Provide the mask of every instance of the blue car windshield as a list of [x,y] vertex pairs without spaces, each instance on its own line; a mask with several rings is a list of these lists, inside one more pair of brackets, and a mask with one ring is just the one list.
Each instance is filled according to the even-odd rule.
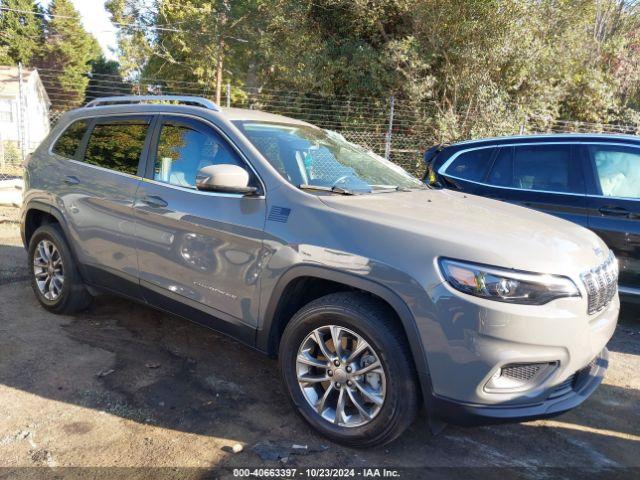
[[377,191],[402,190],[417,188],[427,188],[422,182],[397,165],[368,150],[348,141],[338,133],[302,124],[249,121],[235,121],[236,125],[260,152],[286,180],[297,186],[313,186],[340,189],[356,193],[373,193]]

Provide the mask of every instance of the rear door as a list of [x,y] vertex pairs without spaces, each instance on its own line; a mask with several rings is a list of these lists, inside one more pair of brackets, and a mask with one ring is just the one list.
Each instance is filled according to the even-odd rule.
[[[79,122],[62,135],[53,147],[51,152],[68,160],[60,163],[60,171],[55,175],[63,178],[59,193],[78,259],[89,282],[135,297],[139,297],[138,274],[133,205],[137,190],[141,182],[141,166],[149,134],[150,116],[113,116]],[[72,154],[73,144],[83,127],[86,131],[76,152]]]
[[622,293],[631,293],[640,294],[640,148],[629,145],[598,143],[585,144],[583,148],[586,163],[589,167],[587,176],[589,192],[588,198],[589,212],[589,227],[599,235],[615,253],[620,264],[620,289]]
[[[248,197],[238,194],[199,191],[195,187],[196,174],[201,167],[217,164],[235,164],[248,170],[252,178],[251,183],[262,190],[259,180],[239,152],[216,127],[209,123],[192,117],[164,116],[158,120],[147,169],[147,177],[139,189],[135,207],[137,223],[136,230],[141,283],[146,300],[174,311],[178,308],[189,308],[189,317],[246,340],[257,324],[258,312],[260,257],[263,239],[266,207],[263,195]],[[197,311],[204,312],[207,316],[199,315]]]
[[546,143],[544,144],[517,144],[498,147],[496,154],[485,183],[478,188],[477,194],[535,209],[566,219],[586,227],[588,223],[588,217],[583,167],[578,157],[577,148],[573,144],[563,143]]

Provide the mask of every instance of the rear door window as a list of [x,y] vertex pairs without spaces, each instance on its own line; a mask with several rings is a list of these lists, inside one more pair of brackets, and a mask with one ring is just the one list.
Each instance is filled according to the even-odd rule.
[[513,187],[513,147],[499,147],[495,160],[490,172],[487,183],[498,186]]
[[482,182],[485,180],[495,148],[494,147],[477,149],[464,152],[457,156],[447,168],[445,174],[450,176],[469,181]]
[[86,132],[88,124],[85,120],[78,120],[80,121],[73,122],[60,136],[52,148],[53,153],[70,159],[74,159],[78,149]]
[[584,182],[581,168],[572,160],[571,146],[567,144],[557,145],[528,145],[508,147],[501,147],[488,178],[488,184],[526,190],[545,191],[563,193],[584,193]]
[[629,198],[637,199],[640,198],[640,149],[631,147],[604,145],[590,145],[588,148],[595,167],[597,177],[602,195],[606,197]]
[[89,164],[132,175],[137,175],[139,163],[143,152],[149,125],[149,117],[102,120],[94,126],[86,148],[83,161]]

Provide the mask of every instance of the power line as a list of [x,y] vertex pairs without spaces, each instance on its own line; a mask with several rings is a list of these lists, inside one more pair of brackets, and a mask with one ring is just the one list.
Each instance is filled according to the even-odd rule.
[[[326,102],[340,99],[345,102],[349,102],[354,105],[376,103],[388,109],[388,97],[384,96],[375,97],[362,95],[358,96],[351,94],[326,94],[310,91],[304,91],[288,89],[275,89],[271,88],[242,86],[238,87],[248,95],[273,95],[281,97],[285,97],[291,95],[299,97],[303,96],[310,99],[318,98],[318,101]],[[197,91],[208,88],[213,88],[213,85],[205,84],[193,81],[168,79],[162,78],[141,77],[136,79],[125,80],[120,75],[112,74],[91,73],[89,78],[96,79],[105,79],[110,78],[130,84],[141,85],[170,85],[172,89],[178,87],[182,89],[194,88]],[[49,72],[57,74],[61,74],[65,71],[57,69],[40,68],[39,72]],[[434,100],[428,100],[425,104],[435,104]],[[402,109],[403,105],[400,104],[398,108]]]
[[[187,33],[196,36],[205,36],[210,37],[212,36],[202,32],[172,28],[158,24],[140,25],[129,23],[118,22],[111,20],[112,24],[120,28],[128,28],[136,30],[145,31],[149,29],[153,29],[159,31],[178,33]],[[44,13],[6,7],[0,7],[0,10],[17,13],[39,16],[45,18],[57,18],[76,19],[80,17],[78,16]],[[224,38],[239,41],[244,43],[248,42],[247,40],[238,38],[233,36],[225,35]]]
[[[355,132],[372,137],[369,141],[381,142],[388,123],[388,112],[383,98],[349,97],[345,99],[320,97],[313,92],[286,90],[272,90],[260,92],[246,92],[245,96],[232,98],[232,106],[247,108],[257,107],[263,110],[306,120],[323,128]],[[139,92],[146,93],[195,95],[212,97],[212,87],[194,82],[171,82],[179,85],[163,86],[156,90],[161,79],[155,79],[150,83],[123,81],[119,76],[111,74],[96,74],[87,87],[80,85],[77,92],[61,87],[57,80],[64,71],[53,69],[40,69],[40,75],[46,89],[51,95],[56,111],[77,107],[82,102],[101,97]],[[396,105],[394,121],[394,135],[408,145],[431,144],[435,133],[434,122],[438,114],[431,101],[417,106],[409,100],[400,99]],[[579,131],[590,130],[625,133],[636,132],[637,126],[578,122],[563,120],[528,119],[529,129],[539,131]],[[462,123],[462,131],[472,132],[475,126],[491,122],[492,114],[480,110],[455,114]],[[512,133],[509,126],[495,130]]]

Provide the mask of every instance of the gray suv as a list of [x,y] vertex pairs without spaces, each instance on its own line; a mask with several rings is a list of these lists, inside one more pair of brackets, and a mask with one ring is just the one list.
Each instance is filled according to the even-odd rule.
[[553,416],[580,404],[597,388],[607,367],[606,344],[615,330],[619,308],[616,259],[595,233],[560,219],[508,204],[453,191],[431,189],[394,164],[332,132],[289,118],[250,110],[222,109],[205,99],[190,97],[116,97],[97,100],[65,115],[27,163],[21,229],[31,268],[33,290],[44,309],[65,315],[87,307],[93,295],[103,291],[119,294],[221,331],[258,350],[279,358],[284,384],[296,409],[307,422],[334,441],[361,447],[390,442],[407,428],[422,403],[435,430],[445,422],[469,425]]

